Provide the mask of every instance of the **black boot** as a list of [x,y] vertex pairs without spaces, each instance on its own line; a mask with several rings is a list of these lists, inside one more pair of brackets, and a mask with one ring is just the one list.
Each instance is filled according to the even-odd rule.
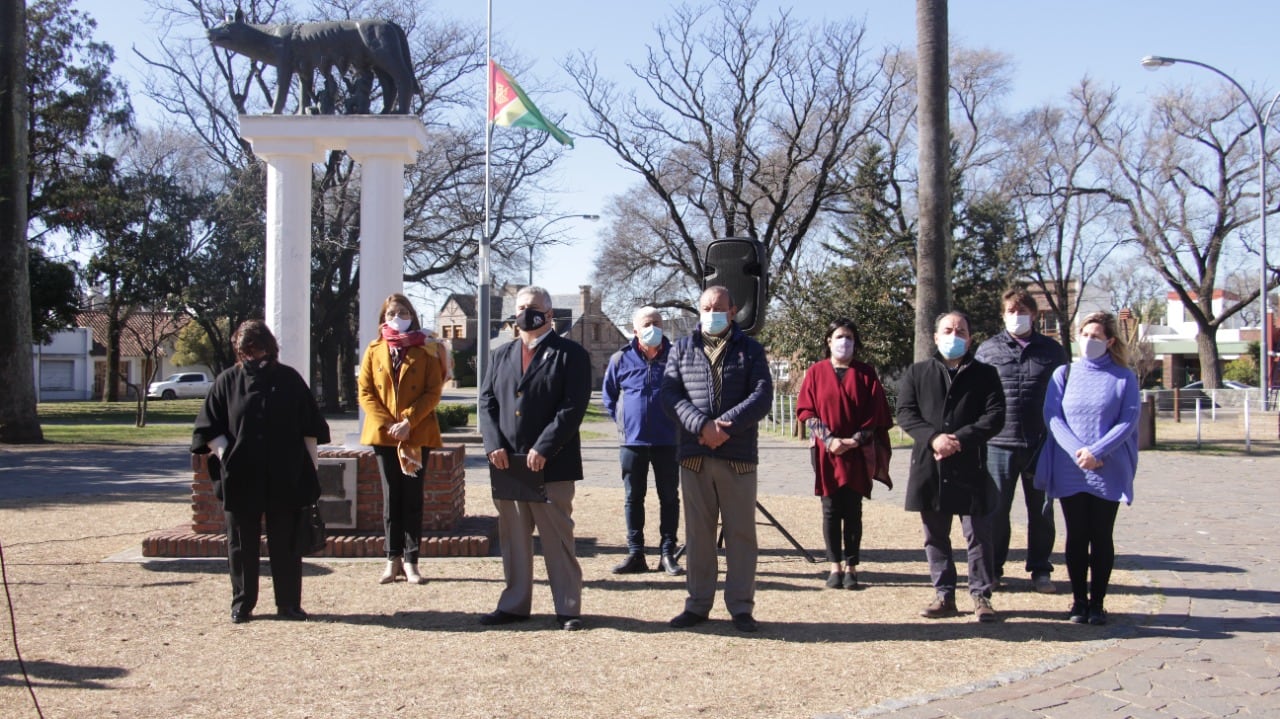
[[678,563],[675,557],[671,554],[662,554],[660,561],[660,567],[668,574],[672,576],[679,576],[684,574],[685,570]]
[[644,554],[639,552],[629,553],[624,560],[612,568],[612,573],[617,574],[622,574],[643,573],[649,571]]

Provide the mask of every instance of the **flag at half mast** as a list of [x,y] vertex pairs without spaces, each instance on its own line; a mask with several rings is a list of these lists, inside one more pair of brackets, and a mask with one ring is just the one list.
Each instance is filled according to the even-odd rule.
[[495,125],[531,128],[549,133],[561,144],[572,148],[574,143],[572,138],[544,117],[516,82],[495,62],[490,59],[491,83],[489,95],[489,118]]

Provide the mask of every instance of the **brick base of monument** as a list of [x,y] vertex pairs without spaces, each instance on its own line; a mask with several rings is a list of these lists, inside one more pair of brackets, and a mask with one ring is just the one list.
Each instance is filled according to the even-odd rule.
[[[321,450],[321,510],[330,528],[325,550],[308,556],[348,558],[385,557],[382,518],[381,480],[374,454],[369,449],[349,450]],[[465,517],[464,449],[460,445],[427,452],[423,494],[423,528],[420,550],[421,557],[489,556],[498,539],[496,517]],[[193,455],[192,518],[190,525],[154,532],[143,540],[142,552],[144,557],[226,557],[225,516],[213,491],[204,455]],[[354,459],[354,481],[343,475]],[[264,538],[261,555],[267,556]]]

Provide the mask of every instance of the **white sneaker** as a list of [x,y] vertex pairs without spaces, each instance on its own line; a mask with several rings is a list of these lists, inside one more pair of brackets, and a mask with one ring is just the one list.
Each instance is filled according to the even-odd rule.
[[1046,594],[1055,594],[1058,590],[1056,586],[1052,581],[1049,575],[1045,574],[1032,576],[1032,582],[1034,590],[1039,593]]

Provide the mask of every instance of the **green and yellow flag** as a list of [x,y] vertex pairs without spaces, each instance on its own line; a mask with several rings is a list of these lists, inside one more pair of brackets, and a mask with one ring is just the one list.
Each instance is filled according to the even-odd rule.
[[573,148],[573,139],[559,128],[545,118],[520,87],[496,62],[490,60],[491,84],[489,95],[489,118],[495,125],[523,127],[541,130],[550,134],[563,145]]

